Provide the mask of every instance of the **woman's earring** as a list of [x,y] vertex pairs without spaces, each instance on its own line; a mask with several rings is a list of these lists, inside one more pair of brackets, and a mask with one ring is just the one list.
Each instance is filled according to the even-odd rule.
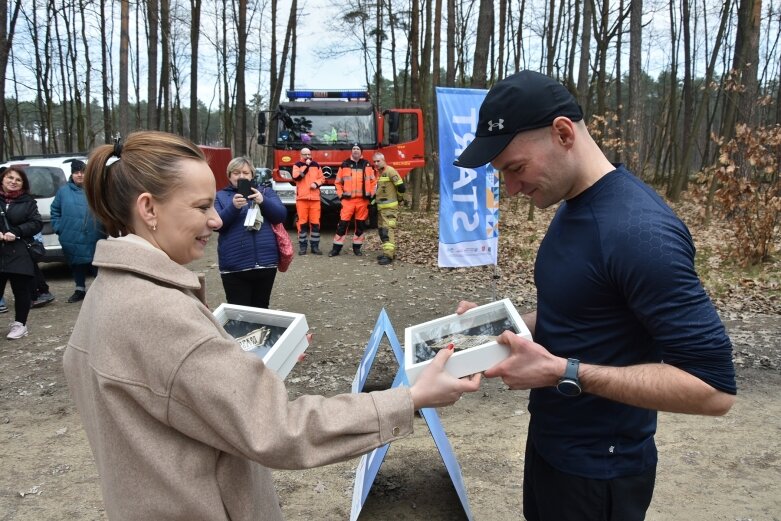
[[154,223],[151,228],[154,233],[157,229],[157,223]]

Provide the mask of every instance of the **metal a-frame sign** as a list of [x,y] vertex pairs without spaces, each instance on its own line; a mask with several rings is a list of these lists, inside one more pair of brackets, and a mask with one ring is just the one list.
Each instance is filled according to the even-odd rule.
[[[352,392],[357,393],[362,391],[376,355],[383,336],[387,337],[398,364],[398,370],[391,387],[409,386],[404,368],[404,358],[402,349],[384,307],[377,320],[352,384]],[[460,467],[453,452],[452,447],[445,433],[435,408],[424,408],[419,411],[424,418],[459,498],[467,519],[472,521],[473,517],[469,504]],[[386,444],[361,457],[356,471],[350,520],[357,521],[359,515],[390,446]]]

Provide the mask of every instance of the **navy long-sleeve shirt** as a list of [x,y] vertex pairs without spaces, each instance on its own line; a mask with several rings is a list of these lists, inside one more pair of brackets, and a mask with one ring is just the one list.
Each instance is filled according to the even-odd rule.
[[[617,366],[662,362],[678,367],[723,392],[737,393],[731,343],[712,303],[703,288],[694,267],[695,248],[689,230],[657,194],[620,165],[581,194],[560,206],[540,247],[534,268],[538,302],[535,340],[558,356],[576,358],[584,363]],[[562,397],[554,388],[534,389],[530,397],[530,436],[537,450],[553,466],[565,472],[591,478],[604,479],[639,474],[658,461],[654,439],[657,412],[585,394],[575,398]]]

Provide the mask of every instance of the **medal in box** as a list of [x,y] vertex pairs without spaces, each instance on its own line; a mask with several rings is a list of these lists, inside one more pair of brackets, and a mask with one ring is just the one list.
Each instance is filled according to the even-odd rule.
[[296,364],[300,355],[307,349],[308,343],[306,336],[308,329],[305,315],[296,313],[237,305],[223,303],[212,313],[225,330],[237,340],[241,349],[254,354],[262,358],[266,366],[275,371],[280,378],[284,379]]
[[504,360],[509,354],[509,348],[496,342],[496,337],[504,331],[509,330],[527,339],[533,339],[530,331],[509,299],[505,299],[474,308],[460,315],[454,314],[410,327],[405,329],[405,369],[410,386],[414,383],[419,375],[440,349],[446,348],[450,343],[454,343],[454,352],[444,368],[455,377],[462,377],[483,371]]

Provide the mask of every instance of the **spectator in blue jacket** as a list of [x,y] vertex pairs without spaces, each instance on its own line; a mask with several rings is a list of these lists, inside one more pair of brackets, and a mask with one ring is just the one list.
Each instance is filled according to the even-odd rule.
[[[219,267],[226,297],[227,303],[263,308],[268,308],[279,261],[279,252],[275,235],[270,225],[284,222],[287,211],[276,193],[269,187],[251,187],[251,194],[246,198],[237,191],[239,179],[253,180],[255,176],[255,169],[249,158],[237,157],[230,162],[227,168],[228,186],[216,193],[215,207],[223,223],[219,230],[218,249]],[[259,205],[262,222],[259,228],[245,225],[245,219],[252,205]]]
[[58,236],[65,257],[71,269],[76,287],[74,293],[68,298],[67,303],[73,303],[81,301],[86,293],[86,278],[88,274],[94,277],[96,273],[96,269],[92,264],[94,254],[97,241],[106,236],[89,209],[83,189],[85,163],[75,159],[71,164],[71,176],[68,182],[58,190],[51,207],[51,223],[54,231]]

